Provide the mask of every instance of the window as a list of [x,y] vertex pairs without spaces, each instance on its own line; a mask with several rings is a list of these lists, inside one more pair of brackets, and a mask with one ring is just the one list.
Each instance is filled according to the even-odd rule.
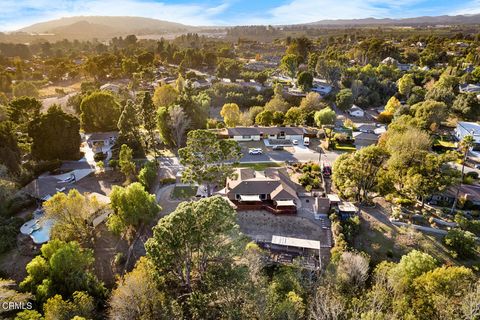
[[242,138],[245,139],[251,139],[251,135],[243,135]]

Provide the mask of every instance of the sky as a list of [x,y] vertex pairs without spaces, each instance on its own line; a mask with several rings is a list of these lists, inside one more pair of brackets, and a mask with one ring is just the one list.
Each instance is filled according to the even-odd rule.
[[480,13],[480,0],[213,0],[209,1],[187,0],[0,0],[0,31],[12,31],[39,22],[65,17],[82,15],[137,16],[153,18],[197,26],[218,26],[264,24],[275,25],[305,23],[328,19],[355,19],[372,17],[377,18],[400,18],[426,16],[466,14]]

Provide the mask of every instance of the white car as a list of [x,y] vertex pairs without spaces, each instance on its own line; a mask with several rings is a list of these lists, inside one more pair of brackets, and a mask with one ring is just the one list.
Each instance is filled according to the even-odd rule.
[[292,140],[293,145],[298,145],[298,140]]
[[249,154],[252,155],[259,155],[263,153],[262,150],[263,149],[257,148],[252,148],[250,149],[249,150]]

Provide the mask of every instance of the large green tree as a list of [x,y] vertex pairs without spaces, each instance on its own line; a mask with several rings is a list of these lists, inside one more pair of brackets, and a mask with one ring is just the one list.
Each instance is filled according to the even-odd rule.
[[152,220],[161,209],[161,207],[156,203],[155,196],[148,193],[140,183],[133,183],[124,188],[115,185],[110,195],[111,202],[111,206],[114,212],[109,216],[107,224],[108,228],[116,234],[120,234],[131,240],[135,235],[139,229]]
[[180,160],[181,164],[185,166],[185,170],[182,173],[182,180],[185,182],[205,184],[207,188],[207,194],[211,196],[211,188],[215,185],[220,186],[224,184],[225,179],[233,174],[233,168],[232,164],[239,159],[240,147],[236,141],[228,139],[218,139],[215,133],[205,130],[193,130],[188,133],[186,147],[179,149]]
[[117,130],[117,126],[121,110],[120,106],[112,94],[104,91],[100,91],[98,92],[94,92],[87,96],[83,99],[80,106],[81,114],[81,122],[83,129],[87,132],[109,131],[113,131]]
[[76,159],[79,157],[81,138],[79,132],[80,128],[80,124],[77,118],[62,111],[59,106],[54,105],[48,109],[47,113],[43,114],[32,121],[29,126],[28,133],[32,140],[32,145],[31,149],[32,155],[37,159],[44,160],[65,159]]
[[140,128],[141,120],[138,116],[138,112],[132,100],[128,100],[126,104],[123,109],[118,121],[117,127],[119,131],[118,142],[120,144],[125,144],[127,145],[138,154],[143,153],[142,146],[142,138],[140,132]]
[[380,178],[388,157],[388,153],[382,148],[375,146],[368,146],[352,154],[343,154],[334,162],[333,175],[332,179],[335,185],[344,196],[349,197],[362,202],[370,200],[370,193],[378,191]]
[[93,273],[93,269],[94,259],[92,250],[81,248],[77,242],[65,242],[54,239],[41,246],[41,254],[32,259],[26,266],[27,273],[27,277],[21,282],[20,287],[33,293],[36,297],[38,302],[45,302],[48,298],[58,294],[67,299],[71,297],[76,291],[84,291],[96,298],[103,298],[105,294],[105,289],[103,285],[96,277]]

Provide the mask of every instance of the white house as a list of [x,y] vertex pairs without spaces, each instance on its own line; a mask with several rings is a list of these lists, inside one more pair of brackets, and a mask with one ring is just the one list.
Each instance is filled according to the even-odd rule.
[[314,78],[313,82],[313,86],[311,90],[311,91],[319,93],[322,96],[324,96],[328,94],[332,91],[332,86],[328,84],[325,80],[316,78]]
[[305,129],[297,127],[237,127],[233,128],[228,128],[227,130],[229,138],[231,138],[237,141],[259,141],[263,139],[276,140],[295,140],[302,141],[305,134]]
[[472,136],[474,140],[474,144],[471,150],[474,151],[480,151],[480,124],[479,124],[475,122],[465,122],[459,121],[455,130],[455,136],[460,140],[462,140],[465,136],[470,135]]
[[364,117],[365,115],[365,114],[364,110],[359,107],[355,105],[354,105],[348,110],[348,114],[353,117]]
[[459,91],[462,93],[480,93],[480,85],[476,84],[462,84],[460,85],[459,86]]

